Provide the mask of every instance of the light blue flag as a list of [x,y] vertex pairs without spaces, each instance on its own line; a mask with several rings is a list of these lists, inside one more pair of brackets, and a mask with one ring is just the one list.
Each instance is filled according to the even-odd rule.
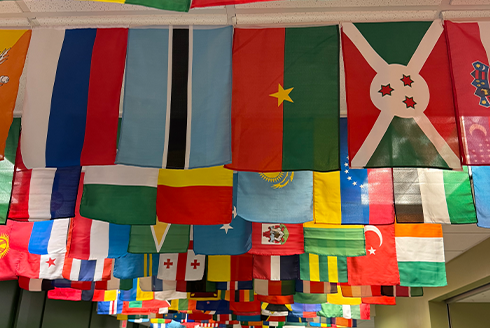
[[179,169],[217,166],[231,162],[231,90],[232,38],[233,28],[229,27],[200,29],[196,27],[165,29],[129,29],[122,124],[116,163],[129,165]]
[[153,276],[157,276],[158,272],[159,260],[159,254],[133,254],[129,253],[114,260],[114,266],[113,273],[114,277],[121,279],[131,279],[143,277]]
[[236,205],[237,203],[237,186],[238,174],[234,172],[233,179],[233,205],[232,220],[230,224],[216,225],[193,225],[194,233],[193,237],[194,241],[194,251],[197,254],[212,255],[238,255],[246,253],[252,246],[251,236],[252,234],[252,223],[243,219],[237,215]]
[[237,197],[237,212],[239,216],[248,221],[259,222],[286,223],[303,223],[313,220],[313,173],[310,171],[298,171],[296,172],[276,172],[266,173],[244,172],[238,172]]
[[490,167],[486,166],[474,166],[470,168],[473,179],[474,194],[474,198],[476,210],[477,218],[477,226],[484,228],[490,228],[490,184],[487,182],[490,181]]

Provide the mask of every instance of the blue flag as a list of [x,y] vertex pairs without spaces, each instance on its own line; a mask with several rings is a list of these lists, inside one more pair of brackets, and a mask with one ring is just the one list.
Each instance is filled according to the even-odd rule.
[[142,277],[157,276],[158,272],[159,260],[159,254],[133,254],[129,253],[114,260],[114,266],[113,273],[114,277],[121,279],[132,279]]
[[471,166],[471,171],[473,178],[474,196],[477,218],[477,226],[484,228],[490,228],[490,185],[488,182],[490,178],[490,166]]

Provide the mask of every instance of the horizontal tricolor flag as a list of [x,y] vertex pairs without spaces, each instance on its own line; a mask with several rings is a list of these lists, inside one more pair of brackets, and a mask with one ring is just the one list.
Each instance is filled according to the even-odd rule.
[[27,168],[57,167],[91,165],[113,165],[115,158],[120,95],[125,64],[127,40],[127,29],[46,29],[33,31],[28,56],[39,60],[29,61],[27,65],[27,80],[22,121],[23,128],[21,141],[23,158]]
[[253,255],[253,278],[258,279],[264,279],[276,281],[281,280],[289,280],[298,278],[299,264],[299,260],[298,255],[281,256]]
[[348,282],[347,265],[347,257],[320,255],[309,253],[299,254],[300,266],[300,279],[310,281],[320,281],[337,283],[338,282]]
[[130,29],[129,33],[126,69],[122,126],[117,155],[117,163],[122,164],[163,168],[183,169],[216,166],[228,163],[231,159],[231,129],[230,125],[231,97],[231,48],[233,28],[230,26],[222,28],[206,28],[202,29],[195,27],[181,28],[171,27],[164,29]]
[[66,258],[64,263],[63,272],[63,278],[73,281],[96,281],[109,280],[111,277],[112,264],[113,259],[89,260],[83,260],[68,258]]
[[261,279],[254,279],[254,290],[256,294],[261,295],[279,296],[283,295],[294,295],[295,291],[295,280],[273,281]]

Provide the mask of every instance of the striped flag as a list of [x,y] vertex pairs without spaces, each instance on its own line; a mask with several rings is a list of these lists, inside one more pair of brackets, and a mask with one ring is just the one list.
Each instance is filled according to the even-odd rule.
[[105,314],[110,315],[117,314],[122,312],[122,308],[123,302],[118,298],[114,301],[109,301],[97,302],[97,314]]
[[36,279],[50,279],[50,280],[63,278],[62,277],[65,258],[65,254],[62,253],[58,254],[51,254],[41,255],[26,253],[25,252],[20,256],[20,260],[18,264],[16,274],[19,276]]
[[36,222],[24,222],[8,221],[12,229],[10,234],[11,238],[9,245],[12,249],[24,252],[41,255],[56,254],[65,254],[66,248],[67,231],[70,219],[60,219],[58,220]]
[[310,281],[339,282],[348,282],[347,267],[347,257],[319,255],[310,253],[299,254],[300,264],[300,279]]
[[112,263],[113,259],[89,260],[83,260],[68,258],[66,258],[64,263],[63,272],[63,278],[73,281],[96,281],[109,280],[111,277]]
[[21,118],[14,118],[6,136],[3,160],[0,161],[0,223],[5,225],[10,206],[13,183],[14,170],[19,139],[21,122]]
[[304,249],[306,253],[312,253],[320,255],[339,256],[362,256],[366,254],[365,246],[364,227],[357,225],[345,226],[321,224],[316,224],[312,222],[304,223]]
[[130,29],[129,34],[126,70],[122,128],[117,156],[117,163],[130,165],[180,169],[216,166],[228,163],[231,159],[231,69],[232,27],[199,29],[192,26],[188,28],[176,28],[172,26],[166,29]]
[[319,311],[318,315],[324,317],[328,317],[350,319],[355,319],[370,320],[370,304],[351,305],[347,305],[325,304],[325,303],[321,305],[321,311]]
[[298,278],[299,260],[298,255],[284,256],[277,256],[257,255],[253,255],[253,278],[258,279],[264,279],[276,281],[281,280],[289,280]]
[[193,248],[193,242],[191,241],[187,250],[185,253],[168,253],[160,254],[160,257],[158,271],[158,278],[164,280],[196,281],[200,280],[204,277],[206,262],[206,255],[195,255]]
[[49,29],[33,31],[32,38],[28,54],[30,58],[40,58],[27,63],[27,73],[26,96],[24,101],[21,146],[24,161],[27,168],[58,167],[92,165],[107,165],[114,164],[115,157],[120,95],[125,64],[127,40],[127,29]]
[[256,294],[261,295],[281,296],[282,295],[293,295],[295,292],[295,280],[274,281],[259,279],[254,279],[254,290]]
[[376,286],[369,285],[357,286],[352,286],[342,282],[341,287],[341,291],[343,296],[346,297],[355,297],[357,298],[362,297],[366,297],[381,296],[382,295],[381,291],[382,287],[378,285]]
[[19,287],[25,290],[32,291],[43,291],[50,290],[54,288],[52,285],[51,280],[41,279],[33,279],[25,277],[20,276],[19,278],[18,276],[18,281]]
[[406,287],[398,285],[394,286],[382,286],[380,287],[380,291],[381,295],[385,296],[394,297],[419,297],[423,296],[423,287]]
[[253,272],[253,256],[247,253],[242,255],[214,255],[208,256],[208,268],[207,277],[208,281],[214,281],[218,282],[229,281],[245,281],[252,280]]
[[216,282],[216,289],[219,290],[248,290],[253,289],[253,280],[249,280],[251,281],[234,281],[220,282]]
[[323,282],[316,282],[301,280],[296,280],[296,292],[311,294],[328,294],[337,293],[337,284],[335,283]]
[[155,276],[158,274],[159,260],[159,254],[133,254],[129,253],[121,257],[114,259],[114,266],[113,273],[114,277],[121,279],[132,279],[142,277]]

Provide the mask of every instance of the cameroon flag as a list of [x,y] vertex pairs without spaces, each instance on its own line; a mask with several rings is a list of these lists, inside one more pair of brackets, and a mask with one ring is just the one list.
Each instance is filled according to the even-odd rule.
[[325,27],[252,29],[235,29],[233,51],[232,139],[232,163],[226,166],[233,170],[268,172],[299,170],[330,171],[339,169],[339,39],[337,26]]

